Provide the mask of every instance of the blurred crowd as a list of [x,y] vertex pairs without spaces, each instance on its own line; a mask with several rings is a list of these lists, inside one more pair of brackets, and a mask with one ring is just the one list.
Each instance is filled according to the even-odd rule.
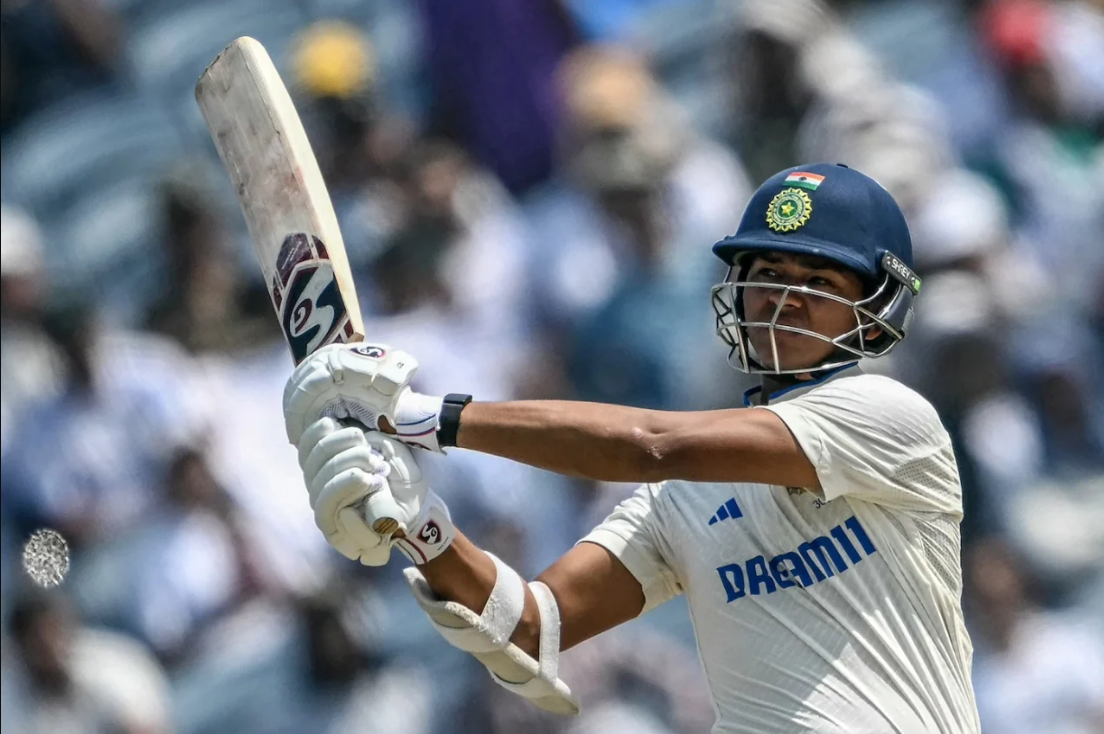
[[[279,411],[290,363],[234,199],[191,94],[202,68],[234,37],[251,34],[266,45],[292,90],[337,208],[371,334],[419,357],[418,390],[472,392],[479,399],[574,398],[680,410],[736,406],[747,379],[728,368],[709,304],[709,287],[725,275],[709,246],[735,229],[750,191],[772,172],[804,162],[840,161],[875,177],[897,197],[909,220],[923,286],[912,335],[891,357],[866,366],[911,384],[935,403],[954,439],[965,491],[964,600],[975,647],[975,681],[985,734],[1087,734],[1104,731],[1104,4],[1098,0],[174,0],[0,0],[2,415],[0,718],[4,734],[267,734],[294,733],[701,734],[714,718],[681,600],[566,654],[563,675],[582,696],[585,715],[569,722],[541,714],[494,686],[477,663],[438,640],[406,591],[398,569],[366,570],[330,551],[315,528]],[[634,488],[572,480],[458,450],[424,467],[470,536],[530,576],[542,570]],[[72,571],[61,589],[37,590],[19,569],[22,542],[39,527],[58,529],[72,545]]]

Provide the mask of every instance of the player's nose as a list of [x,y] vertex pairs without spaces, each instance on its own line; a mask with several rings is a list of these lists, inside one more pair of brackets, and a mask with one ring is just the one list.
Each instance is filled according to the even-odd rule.
[[781,304],[781,312],[787,312],[801,308],[800,295],[788,290],[782,289],[772,289],[768,292],[766,300],[772,312],[777,311]]

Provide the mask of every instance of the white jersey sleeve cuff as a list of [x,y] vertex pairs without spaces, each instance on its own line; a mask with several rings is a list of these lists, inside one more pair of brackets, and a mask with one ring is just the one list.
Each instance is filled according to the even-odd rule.
[[821,492],[825,501],[831,501],[845,494],[844,488],[836,485],[830,454],[819,429],[805,418],[801,406],[791,403],[784,403],[779,405],[759,406],[763,409],[771,411],[781,418],[795,438],[815,470],[820,484]]
[[643,553],[633,547],[631,542],[612,530],[599,526],[578,542],[589,542],[603,547],[619,560],[641,585],[645,598],[645,602],[641,614],[652,610],[682,593],[682,589],[670,571],[659,567]]

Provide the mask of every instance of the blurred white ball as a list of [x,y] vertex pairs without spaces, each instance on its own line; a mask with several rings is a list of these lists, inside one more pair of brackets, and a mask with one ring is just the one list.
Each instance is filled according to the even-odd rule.
[[51,588],[62,583],[69,569],[69,549],[66,540],[58,532],[48,529],[41,529],[34,532],[25,544],[23,552],[23,568],[34,582],[44,588]]

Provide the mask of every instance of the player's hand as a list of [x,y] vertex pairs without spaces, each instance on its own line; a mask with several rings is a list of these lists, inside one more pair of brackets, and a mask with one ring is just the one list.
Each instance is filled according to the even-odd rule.
[[443,399],[414,392],[408,386],[419,365],[409,353],[385,345],[351,343],[326,346],[305,359],[294,371],[285,389],[283,401],[286,431],[290,442],[297,445],[306,428],[321,417],[355,420],[370,430],[382,430],[409,444],[440,452],[437,431]]
[[[392,546],[397,547],[413,562],[420,565],[442,553],[456,534],[444,502],[426,486],[419,467],[406,446],[380,433],[366,433],[357,427],[344,427],[332,418],[322,418],[306,428],[298,445],[300,461],[317,525],[333,547],[347,557],[367,565],[380,566],[388,562]],[[376,533],[365,519],[373,504],[386,505],[387,515],[399,523],[396,533]]]

